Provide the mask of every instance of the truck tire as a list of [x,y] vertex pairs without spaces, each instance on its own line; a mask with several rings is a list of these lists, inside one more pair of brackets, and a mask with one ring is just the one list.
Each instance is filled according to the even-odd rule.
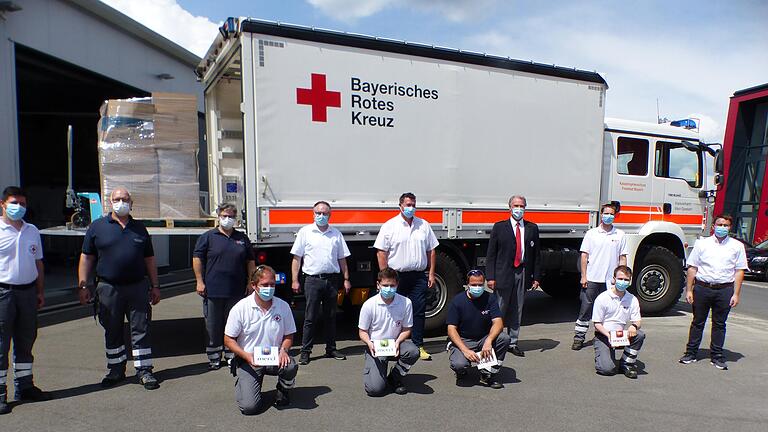
[[425,330],[429,331],[444,328],[447,315],[448,307],[454,296],[463,289],[462,274],[460,267],[451,257],[441,251],[437,251],[435,274],[435,284],[433,288],[427,290],[425,317],[426,315]]
[[643,314],[660,314],[667,311],[677,303],[682,290],[684,276],[682,263],[676,255],[664,247],[654,246],[644,250],[637,259],[638,265],[634,272],[632,291],[638,298]]
[[540,285],[541,288],[545,293],[554,298],[561,299],[571,299],[578,298],[580,291],[579,283],[580,275],[573,273],[550,273],[543,276]]

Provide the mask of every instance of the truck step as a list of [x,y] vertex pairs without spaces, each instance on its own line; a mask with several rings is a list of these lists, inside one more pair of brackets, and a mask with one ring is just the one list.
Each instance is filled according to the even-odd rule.
[[184,219],[162,218],[136,218],[139,220],[147,227],[171,228],[178,227],[192,228],[203,227],[214,227],[216,222],[215,218]]

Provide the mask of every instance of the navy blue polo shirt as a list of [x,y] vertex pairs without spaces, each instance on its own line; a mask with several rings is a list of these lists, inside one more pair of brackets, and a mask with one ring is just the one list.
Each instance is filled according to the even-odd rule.
[[229,237],[218,229],[214,228],[201,235],[198,239],[192,256],[198,258],[204,263],[204,270],[203,279],[206,286],[206,296],[212,298],[243,297],[248,280],[247,266],[249,261],[255,261],[255,256],[249,238],[242,232],[234,230]]
[[447,325],[453,325],[457,327],[459,335],[463,338],[477,340],[487,336],[492,326],[492,320],[496,318],[501,318],[501,314],[496,295],[486,292],[476,299],[469,299],[466,292],[462,292],[455,296],[449,307],[446,322]]
[[124,229],[117,220],[113,220],[111,212],[105,216],[94,221],[86,231],[82,249],[83,254],[90,255],[97,255],[96,275],[112,283],[134,283],[144,279],[146,272],[145,258],[155,256],[150,236],[145,226],[140,222],[130,217]]

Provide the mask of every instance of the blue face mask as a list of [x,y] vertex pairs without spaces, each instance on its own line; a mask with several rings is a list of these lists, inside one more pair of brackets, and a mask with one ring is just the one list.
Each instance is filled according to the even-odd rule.
[[402,212],[402,213],[405,217],[409,219],[413,217],[415,213],[416,209],[415,207],[403,207]]
[[314,217],[315,223],[319,226],[327,226],[329,221],[329,215],[321,214],[315,214]]
[[382,297],[382,298],[387,300],[390,299],[394,297],[397,291],[397,286],[394,286],[380,285],[380,293]]
[[484,290],[484,286],[482,285],[470,285],[468,288],[468,292],[470,293],[471,297],[476,298],[480,297],[483,294]]
[[718,238],[723,238],[727,236],[729,232],[729,227],[723,226],[716,226],[714,230],[715,236]]
[[630,281],[622,280],[618,280],[617,278],[615,285],[615,286],[617,290],[622,292],[626,291],[629,287],[631,283]]
[[259,286],[256,291],[258,295],[261,299],[265,301],[269,301],[273,298],[275,290],[275,286]]
[[614,222],[615,216],[616,215],[610,214],[602,214],[601,220],[603,221],[601,222],[607,225],[611,225]]
[[16,203],[8,203],[5,210],[7,217],[13,221],[17,221],[22,219],[26,212],[26,208]]
[[516,207],[511,210],[512,217],[516,220],[518,220],[518,221],[522,219],[525,211],[524,208]]

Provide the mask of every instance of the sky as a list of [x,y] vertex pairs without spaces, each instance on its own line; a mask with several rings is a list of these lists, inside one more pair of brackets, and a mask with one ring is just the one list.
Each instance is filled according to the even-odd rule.
[[685,118],[699,118],[701,139],[708,143],[722,142],[729,100],[733,92],[768,82],[768,0],[681,0],[673,2],[658,0],[553,0],[545,1],[497,0],[216,0],[101,0],[199,56],[204,55],[217,33],[218,26],[229,16],[242,16],[449,47],[598,72],[609,82],[605,116],[652,122],[660,117],[675,120]]

